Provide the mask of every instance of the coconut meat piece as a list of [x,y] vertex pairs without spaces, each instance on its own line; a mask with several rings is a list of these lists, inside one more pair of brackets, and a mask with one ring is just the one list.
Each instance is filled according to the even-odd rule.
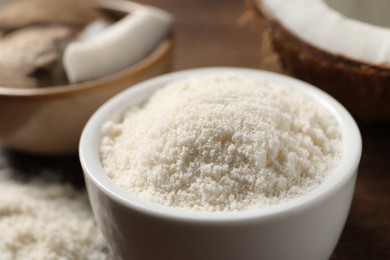
[[137,10],[96,34],[71,43],[65,48],[63,63],[68,79],[72,83],[94,79],[109,75],[129,67],[137,62],[150,53],[165,36],[169,32],[173,22],[173,17],[168,13],[158,8],[142,6]]
[[[353,60],[375,65],[390,65],[390,29],[385,27],[372,24],[353,19],[346,16],[331,7],[338,5],[337,1],[329,1],[330,4],[323,0],[257,0],[259,5],[266,7],[267,14],[278,21],[283,27],[305,42],[326,52],[345,57]],[[358,14],[357,11],[344,6],[342,10],[350,10],[348,15],[353,17],[353,14]],[[371,4],[375,4],[375,1],[365,1]],[[352,7],[355,1],[349,1]]]

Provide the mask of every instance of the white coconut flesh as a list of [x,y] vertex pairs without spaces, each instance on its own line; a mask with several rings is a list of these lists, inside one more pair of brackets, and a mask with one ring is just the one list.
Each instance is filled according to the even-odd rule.
[[269,14],[274,18],[286,29],[302,40],[311,45],[334,55],[339,55],[353,60],[378,66],[385,65],[390,65],[390,0],[271,0],[256,0],[263,4]]

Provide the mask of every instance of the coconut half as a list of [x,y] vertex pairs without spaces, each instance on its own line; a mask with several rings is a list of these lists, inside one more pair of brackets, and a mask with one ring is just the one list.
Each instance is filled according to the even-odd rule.
[[278,53],[280,62],[286,71],[294,76],[310,82],[326,91],[342,102],[356,118],[362,121],[390,121],[390,17],[387,12],[390,8],[390,0],[352,0],[348,1],[328,0],[248,0],[248,3],[261,25],[265,25],[270,36],[274,50]]

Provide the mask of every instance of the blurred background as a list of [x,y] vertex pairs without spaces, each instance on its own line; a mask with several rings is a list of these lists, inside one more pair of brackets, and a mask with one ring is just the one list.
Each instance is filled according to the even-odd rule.
[[160,7],[174,14],[176,18],[175,32],[176,42],[175,52],[174,69],[177,70],[197,67],[214,66],[233,66],[258,67],[260,63],[258,48],[260,43],[260,39],[252,26],[246,26],[250,18],[246,12],[244,1],[221,0],[205,1],[207,0],[193,1],[161,0],[147,0],[141,2]]

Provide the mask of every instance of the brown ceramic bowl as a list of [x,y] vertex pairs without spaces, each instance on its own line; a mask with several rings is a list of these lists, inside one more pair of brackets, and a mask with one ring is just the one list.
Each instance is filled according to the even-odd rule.
[[[50,155],[72,153],[77,151],[80,136],[83,128],[88,119],[99,106],[111,97],[135,83],[170,71],[172,59],[173,39],[172,33],[162,41],[150,54],[134,65],[126,69],[106,77],[81,83],[62,86],[48,87],[36,89],[17,89],[0,86],[0,142],[10,148],[30,153]],[[112,5],[113,9],[117,8],[117,4]]]

